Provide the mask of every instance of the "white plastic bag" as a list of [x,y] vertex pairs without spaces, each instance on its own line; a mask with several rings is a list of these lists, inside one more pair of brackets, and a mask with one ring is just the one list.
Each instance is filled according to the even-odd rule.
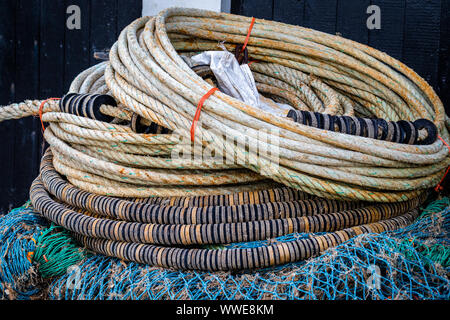
[[260,99],[252,73],[248,65],[244,64],[240,65],[234,55],[227,51],[206,51],[202,53],[191,57],[191,65],[209,65],[217,80],[219,90],[250,105],[255,106],[265,111],[281,116],[285,116],[292,107],[285,104],[273,104],[266,103]]

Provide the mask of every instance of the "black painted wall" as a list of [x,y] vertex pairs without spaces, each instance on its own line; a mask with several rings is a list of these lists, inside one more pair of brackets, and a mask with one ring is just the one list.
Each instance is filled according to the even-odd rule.
[[[66,92],[73,78],[82,70],[95,63],[92,53],[111,47],[121,29],[141,14],[141,0],[0,0],[0,106],[33,98],[40,99],[62,95]],[[232,0],[231,12],[306,26],[330,33],[338,32],[343,36],[373,46],[401,60],[414,69],[433,86],[448,108],[450,104],[450,48],[450,0]],[[38,170],[39,161],[43,147],[39,120],[29,118],[0,123],[0,214],[24,203],[28,198],[28,189]],[[381,30],[369,31],[366,27],[366,7],[375,3],[381,7]],[[66,25],[66,8],[73,3],[81,7],[81,30],[67,30]]]
[[[98,62],[93,57],[94,52],[109,48],[117,38],[124,26],[141,16],[142,0],[0,0],[0,106],[29,99],[38,99],[61,96],[67,91],[73,78],[81,71]],[[42,150],[42,137],[39,119],[26,118],[19,120],[13,120],[0,123],[0,213],[4,213],[15,207],[22,205],[28,198],[28,190],[32,181],[37,174]],[[81,30],[72,30],[66,29],[67,7],[74,4],[81,8]]]
[[[443,101],[448,114],[450,114],[450,0],[231,0],[231,12],[248,16],[279,21],[303,26],[334,34],[338,33],[345,37],[368,45],[383,51],[400,60],[413,69],[427,81],[431,84]],[[369,30],[366,26],[367,17],[366,10],[369,5],[378,5],[381,10],[381,30]]]

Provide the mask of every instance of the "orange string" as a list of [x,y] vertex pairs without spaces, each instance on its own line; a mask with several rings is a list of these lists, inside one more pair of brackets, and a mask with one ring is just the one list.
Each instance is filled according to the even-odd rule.
[[[443,176],[439,183],[435,188],[435,191],[438,192],[442,190],[444,188],[441,185],[447,175],[450,170],[450,166],[449,166]],[[449,144],[448,144],[443,140],[441,136],[438,135],[438,138],[446,145],[450,153],[450,148]]]
[[213,87],[201,98],[197,106],[196,112],[192,123],[190,131],[191,135],[191,141],[194,142],[195,136],[195,131],[196,125],[199,119],[202,107],[205,101],[218,89],[217,87]]
[[251,23],[249,27],[247,35],[242,48],[241,50],[241,54],[244,51],[248,43],[253,26],[255,22],[255,18],[253,16],[251,22]]
[[[200,100],[197,106],[196,112],[192,123],[190,132],[191,134],[191,141],[194,142],[195,138],[195,131],[196,125],[199,119],[202,107],[204,103],[218,88],[214,87],[214,88],[210,89]],[[250,36],[251,32],[255,22],[255,18],[253,16],[249,27],[247,35],[242,48],[241,51],[242,52],[244,51],[248,43]]]
[[441,136],[438,135],[438,137],[444,144],[445,145],[446,145],[450,152],[450,148],[449,144],[448,144],[443,140]]
[[32,263],[32,256],[34,255],[34,251],[32,252],[28,252],[26,256],[27,260],[31,263]]
[[46,102],[50,100],[60,100],[60,98],[49,98],[45,100],[40,104],[39,111],[39,117],[41,122],[43,133],[45,130],[44,124],[42,119],[43,111],[43,107]]

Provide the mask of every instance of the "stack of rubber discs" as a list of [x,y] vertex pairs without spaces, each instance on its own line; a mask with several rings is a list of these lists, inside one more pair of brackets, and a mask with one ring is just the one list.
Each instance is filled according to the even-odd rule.
[[[420,119],[413,121],[400,120],[398,121],[388,121],[378,118],[365,118],[350,116],[339,116],[316,112],[301,110],[290,110],[287,116],[296,122],[322,129],[354,135],[399,143],[427,145],[436,141],[437,137],[437,129],[435,125],[432,121],[425,119]],[[419,134],[419,130],[425,130],[425,136],[420,138]]]
[[[262,268],[306,259],[362,233],[392,230],[409,225],[418,215],[417,207],[425,200],[425,193],[417,198],[402,202],[377,204],[334,200],[315,197],[294,189],[283,187],[265,190],[208,196],[126,199],[98,195],[84,191],[68,183],[53,167],[51,150],[47,150],[42,160],[40,174],[31,187],[30,196],[33,205],[44,217],[73,232],[75,238],[88,248],[96,252],[126,260],[173,269],[218,271]],[[287,242],[263,242],[266,240],[289,234],[306,232],[320,234]],[[243,248],[227,248],[226,244],[257,241],[254,246]],[[221,249],[210,249],[204,245],[226,245]]]
[[103,105],[118,106],[115,100],[112,96],[103,94],[104,95],[94,94],[83,94],[69,93],[62,97],[59,104],[61,112],[64,112],[84,117],[106,122],[111,122],[113,119],[113,117],[100,112],[100,106]]

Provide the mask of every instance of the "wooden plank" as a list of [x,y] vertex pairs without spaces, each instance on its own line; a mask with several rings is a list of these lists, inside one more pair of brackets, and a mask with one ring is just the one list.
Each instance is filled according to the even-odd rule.
[[230,13],[235,14],[241,14],[242,10],[242,4],[243,0],[231,0],[230,9]]
[[[40,0],[17,0],[16,27],[17,37],[15,55],[16,62],[15,101],[21,101],[28,99],[33,99],[39,97],[39,48]],[[29,187],[34,179],[38,174],[40,157],[40,142],[42,139],[40,121],[36,118],[29,117],[21,119],[15,121],[16,127],[14,133],[14,150],[15,158],[12,173],[14,178],[13,185],[15,192],[11,200],[15,207],[22,205],[29,197]]]
[[273,13],[273,19],[277,21],[295,25],[304,25],[305,1],[303,0],[281,0],[279,1],[274,1]]
[[439,70],[438,75],[438,83],[437,92],[441,99],[444,105],[447,115],[450,115],[450,0],[443,0],[441,8],[441,17],[440,40]]
[[64,1],[42,0],[41,7],[40,34],[40,98],[58,97],[62,96],[64,92],[64,37],[66,25],[66,9]]
[[91,41],[90,46],[90,66],[100,62],[93,57],[94,52],[109,50],[112,45],[116,40],[117,28],[117,0],[98,0],[94,1],[91,1],[90,26],[90,37]]
[[133,0],[125,1],[117,0],[118,11],[117,12],[117,37],[123,29],[137,18],[141,17],[142,11],[142,0]]
[[[0,105],[6,105],[12,103],[15,99],[15,76],[14,72],[15,68],[15,39],[16,33],[15,26],[16,0],[2,0],[0,3],[0,53]],[[15,193],[13,181],[14,179],[13,173],[14,153],[14,136],[16,123],[13,120],[0,123],[1,150],[0,155],[0,166],[1,170],[0,189],[0,213],[6,213],[13,208],[13,197]]]
[[240,10],[238,14],[246,16],[258,18],[263,19],[268,19],[273,20],[273,0],[243,0],[240,6]]
[[395,58],[401,60],[402,56],[404,26],[405,0],[372,0],[371,4],[379,6],[381,13],[381,29],[377,29],[369,30],[369,45],[375,48],[385,52]]
[[420,75],[431,85],[435,88],[437,87],[437,82],[439,51],[440,24],[441,0],[430,1],[414,0],[406,0],[403,54],[403,62],[416,71]]
[[[40,50],[39,95],[40,99],[44,99],[52,97],[61,97],[64,93],[64,61],[65,57],[64,52],[64,40],[66,24],[66,10],[65,1],[41,0],[40,29]],[[40,152],[37,155],[39,163],[43,153],[48,146],[41,135],[39,135]]]
[[[65,32],[65,49],[64,78],[64,92],[68,91],[71,83],[73,80],[80,72],[89,67],[90,63],[90,0],[65,0],[65,9],[71,5],[77,5],[80,9],[80,23],[81,21],[80,29],[72,29],[64,28]],[[66,20],[69,16],[66,12],[64,16]]]
[[32,98],[37,98],[39,94],[39,48],[40,8],[41,0],[17,0],[16,27],[17,32],[16,51],[16,100],[21,101]]
[[337,8],[337,0],[323,0],[319,1],[315,0],[305,0],[305,9],[304,18],[305,27],[311,28],[328,33],[335,34],[336,30]]
[[370,0],[338,0],[337,12],[336,31],[343,37],[362,43],[367,44],[368,42],[368,30],[366,22],[367,20],[367,16],[366,12],[367,8],[370,4]]

